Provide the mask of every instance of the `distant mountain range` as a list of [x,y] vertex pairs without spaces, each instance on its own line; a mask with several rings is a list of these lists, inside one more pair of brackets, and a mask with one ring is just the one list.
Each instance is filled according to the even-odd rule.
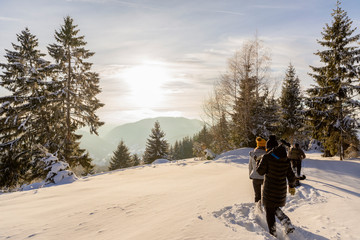
[[137,122],[124,124],[119,126],[106,124],[99,129],[99,137],[83,129],[76,132],[82,136],[80,147],[87,150],[93,159],[95,164],[100,165],[106,165],[110,159],[117,146],[122,139],[127,146],[128,146],[131,153],[136,153],[141,154],[145,151],[146,142],[149,137],[151,130],[154,126],[155,121],[159,121],[160,127],[165,132],[165,138],[170,144],[174,144],[176,140],[181,140],[185,137],[189,136],[190,137],[199,132],[202,128],[204,124],[202,121],[195,119],[189,119],[181,117],[157,117],[159,118],[144,119]]

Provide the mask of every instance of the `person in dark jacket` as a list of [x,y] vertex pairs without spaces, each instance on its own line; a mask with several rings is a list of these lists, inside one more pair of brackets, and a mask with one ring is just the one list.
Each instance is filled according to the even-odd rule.
[[275,135],[270,135],[269,138],[266,143],[266,150],[267,152],[274,148],[274,147],[278,146],[278,143]]
[[288,159],[290,160],[292,167],[295,172],[296,169],[296,176],[297,178],[301,177],[301,172],[302,158],[303,160],[306,156],[302,149],[300,147],[298,143],[296,143],[295,146],[291,147],[288,154]]
[[[290,163],[287,157],[287,153],[284,144],[280,144],[279,146],[275,146],[262,157],[257,166],[257,172],[261,175],[265,175],[263,186],[262,198],[262,202],[265,208],[267,222],[270,234],[276,236],[275,214],[284,226],[287,233],[292,232],[294,229],[289,218],[284,214],[280,208],[285,205],[286,201],[287,187],[287,182],[289,185],[289,192],[293,195],[295,192],[294,184],[296,179],[293,171],[292,171]],[[275,137],[276,144],[272,141],[270,144],[278,145]],[[267,144],[267,148],[272,147]]]

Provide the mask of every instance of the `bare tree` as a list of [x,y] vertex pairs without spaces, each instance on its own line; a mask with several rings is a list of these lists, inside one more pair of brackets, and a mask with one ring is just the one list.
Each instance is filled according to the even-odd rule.
[[[239,134],[254,132],[256,125],[253,119],[257,114],[261,114],[262,111],[254,111],[258,104],[264,101],[264,96],[268,94],[268,81],[270,61],[271,59],[267,49],[263,47],[262,43],[256,36],[254,40],[249,41],[243,44],[241,50],[237,50],[232,57],[228,59],[228,63],[226,72],[220,76],[219,81],[215,83],[213,91],[209,97],[205,102],[203,106],[204,113],[211,123],[212,127],[216,126],[221,123],[227,122],[228,127],[232,127],[232,132],[235,132],[233,138],[237,138]],[[246,142],[245,145],[248,145],[250,140],[246,141],[240,138],[238,139],[242,142]],[[233,141],[234,147],[236,147],[241,143]],[[222,134],[218,131],[212,131],[216,135]],[[236,126],[240,127],[242,130],[236,128]],[[214,138],[219,137],[215,135]],[[254,124],[249,124],[253,122]]]

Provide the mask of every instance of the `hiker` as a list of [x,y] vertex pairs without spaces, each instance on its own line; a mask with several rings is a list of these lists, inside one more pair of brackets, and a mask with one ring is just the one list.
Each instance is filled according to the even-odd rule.
[[278,143],[275,135],[270,135],[268,141],[266,143],[266,152],[270,151],[271,150],[275,147],[278,146]]
[[257,172],[261,175],[265,175],[263,186],[262,199],[262,203],[264,206],[266,213],[266,218],[270,234],[276,236],[276,232],[275,215],[285,227],[285,232],[288,233],[295,231],[288,216],[281,211],[280,207],[284,206],[286,202],[287,186],[287,181],[289,185],[289,193],[293,195],[295,194],[294,184],[296,179],[294,173],[291,168],[290,162],[287,158],[287,154],[285,144],[283,143],[278,145],[275,135],[271,135],[274,137],[269,138],[266,144],[267,152],[260,160],[257,167]]
[[303,160],[306,156],[302,149],[300,147],[298,143],[295,143],[295,146],[292,146],[288,154],[288,159],[290,160],[292,167],[294,173],[296,169],[296,177],[299,178],[301,177],[301,172],[302,158]]
[[255,194],[255,202],[261,210],[261,187],[263,183],[264,176],[261,175],[257,173],[256,168],[257,166],[256,161],[258,161],[266,152],[265,150],[266,140],[260,137],[257,137],[256,140],[257,147],[250,152],[249,155],[250,155],[249,160],[249,178],[252,179],[253,186]]

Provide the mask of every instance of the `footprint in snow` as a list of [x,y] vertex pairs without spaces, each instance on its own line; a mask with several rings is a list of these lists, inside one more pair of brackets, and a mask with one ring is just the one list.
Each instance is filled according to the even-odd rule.
[[[246,230],[257,234],[263,236],[264,239],[274,239],[274,237],[269,234],[266,219],[266,214],[262,211],[253,203],[244,203],[240,204],[236,204],[232,206],[228,206],[212,213],[214,217],[219,219],[224,222],[225,226],[230,228],[236,232],[239,227],[245,228]],[[325,202],[326,198],[321,195],[318,190],[309,186],[304,184],[298,188],[296,193],[293,197],[288,195],[286,205],[281,209],[285,212],[290,212],[305,204],[315,204]],[[325,240],[326,238],[316,234],[309,232],[303,228],[295,226],[295,231],[287,236],[285,233],[283,227],[277,219],[277,227],[278,239],[289,240],[297,240],[314,239]]]

